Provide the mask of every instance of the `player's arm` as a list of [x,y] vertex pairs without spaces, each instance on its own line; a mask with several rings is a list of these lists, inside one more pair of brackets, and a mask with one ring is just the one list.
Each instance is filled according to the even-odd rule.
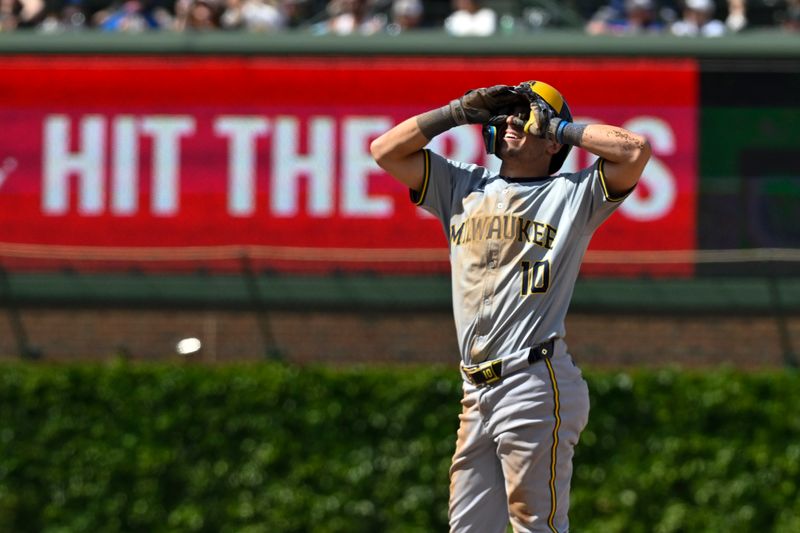
[[609,125],[591,124],[570,124],[562,129],[575,128],[571,138],[562,133],[562,140],[580,147],[604,159],[603,172],[606,187],[610,196],[619,197],[628,193],[637,183],[651,154],[651,149],[648,140],[643,136],[621,128]]
[[419,115],[404,121],[386,132],[372,142],[370,146],[371,153],[378,165],[388,173],[411,189],[417,191],[421,190],[424,174],[424,162],[422,149],[431,140],[423,134],[418,124]]
[[651,154],[649,141],[643,136],[621,128],[609,125],[572,123],[555,116],[546,106],[533,103],[531,107],[531,118],[524,128],[531,133],[550,140],[555,143],[555,152],[563,143],[580,147],[604,159],[603,172],[608,193],[614,197],[620,197],[628,193],[637,183]]
[[371,154],[379,166],[411,189],[419,191],[423,185],[424,173],[424,157],[421,150],[435,136],[454,127],[465,124],[482,124],[487,122],[502,109],[520,101],[520,95],[504,84],[471,91],[446,105],[408,119],[394,127],[373,141],[370,146]]

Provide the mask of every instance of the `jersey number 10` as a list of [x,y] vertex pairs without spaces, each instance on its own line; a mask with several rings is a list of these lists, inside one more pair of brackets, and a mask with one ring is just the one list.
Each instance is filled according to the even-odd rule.
[[537,261],[532,263],[528,261],[520,261],[521,273],[521,295],[526,296],[530,294],[544,293],[548,290],[550,281],[550,265],[549,261]]

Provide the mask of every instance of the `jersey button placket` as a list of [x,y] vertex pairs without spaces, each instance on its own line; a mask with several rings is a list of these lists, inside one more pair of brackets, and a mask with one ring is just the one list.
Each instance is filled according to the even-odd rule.
[[480,330],[481,334],[489,333],[484,329],[489,326],[489,322],[491,315],[491,307],[496,273],[497,259],[499,247],[499,242],[490,241],[487,245],[486,263],[487,267],[484,278],[483,285],[483,308],[480,315]]

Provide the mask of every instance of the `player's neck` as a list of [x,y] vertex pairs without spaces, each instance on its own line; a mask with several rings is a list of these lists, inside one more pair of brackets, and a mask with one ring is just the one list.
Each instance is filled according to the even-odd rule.
[[549,164],[549,157],[547,161],[539,160],[532,162],[525,162],[517,159],[513,160],[503,161],[499,171],[500,175],[510,178],[521,178],[542,177],[549,176],[548,170]]

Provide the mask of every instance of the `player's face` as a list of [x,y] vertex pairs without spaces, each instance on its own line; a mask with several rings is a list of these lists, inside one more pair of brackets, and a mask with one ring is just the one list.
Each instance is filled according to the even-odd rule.
[[502,141],[499,148],[499,156],[503,161],[520,160],[520,162],[537,160],[542,157],[551,157],[547,150],[547,141],[533,135],[525,133],[519,122],[514,120],[514,117],[521,119],[524,124],[531,109],[521,106],[514,109],[507,120],[505,125],[500,134]]

